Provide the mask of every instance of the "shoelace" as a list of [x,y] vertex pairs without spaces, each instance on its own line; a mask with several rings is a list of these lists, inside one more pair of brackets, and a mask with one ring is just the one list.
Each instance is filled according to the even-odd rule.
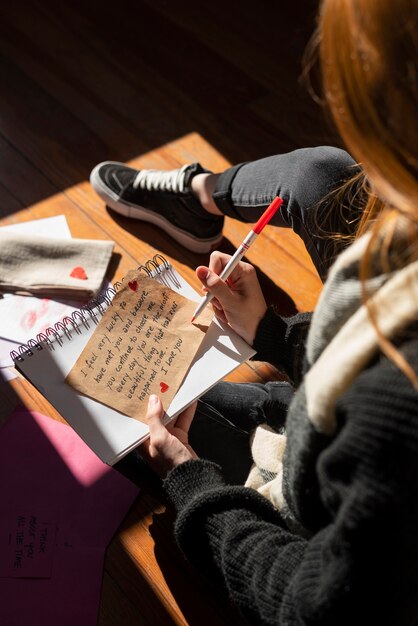
[[151,170],[140,170],[132,183],[134,190],[139,188],[151,191],[155,190],[162,191],[167,191],[177,193],[181,193],[185,191],[185,180],[186,170],[189,166],[185,165],[178,169],[169,171]]

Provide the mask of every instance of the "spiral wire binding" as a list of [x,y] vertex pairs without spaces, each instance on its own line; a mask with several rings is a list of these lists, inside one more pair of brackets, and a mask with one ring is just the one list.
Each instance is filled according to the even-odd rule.
[[[39,333],[35,339],[31,339],[25,344],[21,344],[17,350],[10,351],[10,356],[14,362],[22,362],[28,356],[32,356],[37,351],[42,350],[45,344],[52,351],[56,349],[56,343],[61,348],[64,344],[64,335],[70,342],[74,333],[82,334],[81,325],[88,330],[91,323],[97,325],[107,309],[112,303],[112,299],[123,285],[124,278],[104,290],[96,297],[88,301],[88,303],[77,309],[70,315],[55,323],[53,327],[47,328],[44,333]],[[180,283],[173,272],[173,268],[166,258],[160,254],[156,254],[144,264],[139,266],[136,270],[145,272],[147,276],[155,278],[167,286],[174,285],[180,288]]]

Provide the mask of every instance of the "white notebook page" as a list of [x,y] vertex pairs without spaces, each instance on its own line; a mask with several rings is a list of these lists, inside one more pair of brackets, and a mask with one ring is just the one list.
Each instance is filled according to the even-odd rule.
[[[112,465],[128,453],[147,437],[148,429],[146,425],[90,398],[78,393],[64,382],[65,379],[96,327],[91,321],[89,330],[80,324],[81,334],[71,333],[71,341],[64,334],[62,338],[63,345],[54,344],[54,350],[44,347],[40,350],[33,349],[33,356],[25,356],[22,362],[17,362],[16,366],[50,402],[98,456],[105,462]],[[167,411],[168,418],[173,417],[255,353],[254,350],[228,327],[214,319],[208,330],[183,382]],[[161,274],[160,279],[173,289],[198,302],[201,296],[171,267],[167,274]]]

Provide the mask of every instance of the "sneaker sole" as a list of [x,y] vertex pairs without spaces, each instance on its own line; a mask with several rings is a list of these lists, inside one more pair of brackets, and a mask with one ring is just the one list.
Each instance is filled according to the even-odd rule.
[[129,218],[147,222],[152,224],[160,228],[184,247],[189,250],[196,253],[203,254],[212,252],[222,242],[223,236],[222,232],[215,237],[204,239],[196,237],[186,231],[175,226],[169,221],[155,212],[136,204],[134,205],[122,199],[105,185],[100,177],[99,172],[102,166],[108,163],[108,162],[98,164],[92,171],[90,177],[90,182],[95,191],[104,201],[108,207],[119,214]]

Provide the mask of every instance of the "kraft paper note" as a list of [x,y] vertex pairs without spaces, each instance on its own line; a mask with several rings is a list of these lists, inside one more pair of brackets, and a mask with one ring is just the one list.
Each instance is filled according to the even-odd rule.
[[66,379],[74,389],[140,421],[145,421],[149,396],[154,393],[160,396],[165,407],[169,406],[181,383],[206,332],[213,314],[206,309],[197,322],[191,323],[196,304],[167,287],[137,271],[131,271],[125,278],[124,285],[114,298]]

